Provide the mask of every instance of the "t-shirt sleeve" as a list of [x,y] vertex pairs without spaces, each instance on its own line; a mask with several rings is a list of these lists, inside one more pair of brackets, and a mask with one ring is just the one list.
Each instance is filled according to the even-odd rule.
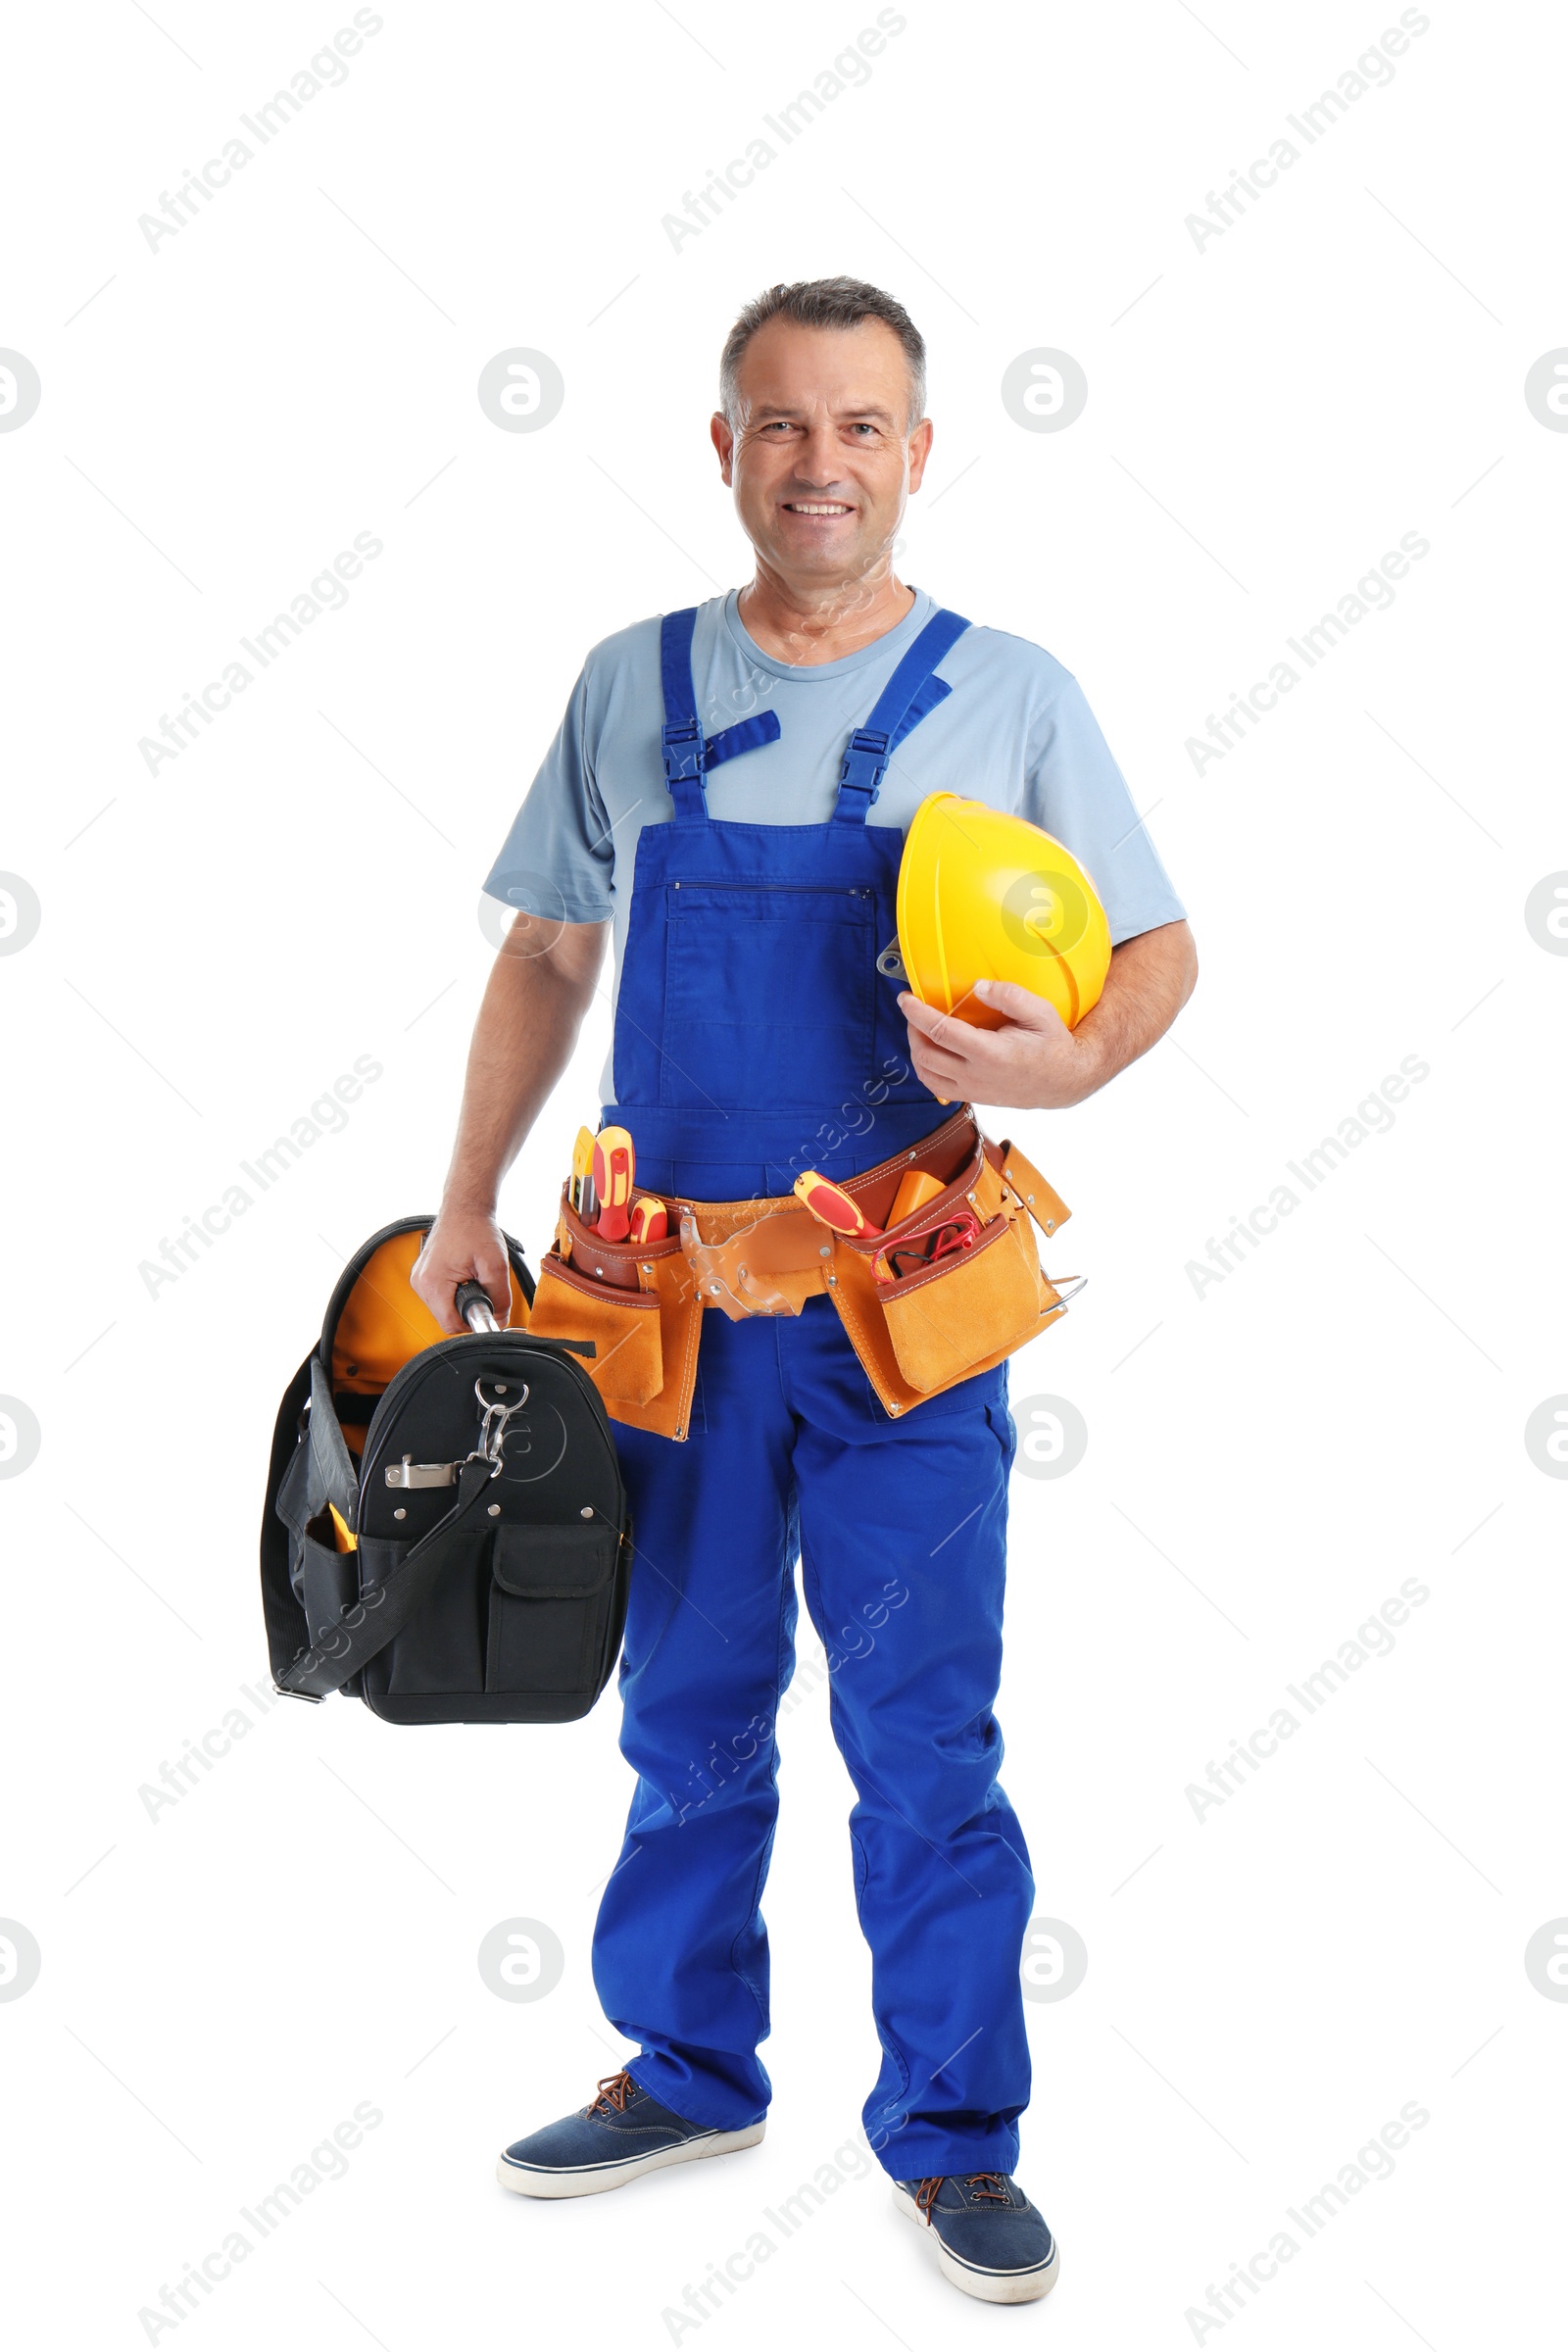
[[614,843],[594,780],[588,710],[588,674],[586,668],[577,680],[558,733],[544,759],[483,886],[484,893],[525,912],[570,922],[597,922],[611,918]]
[[1061,841],[1086,868],[1105,908],[1113,946],[1149,930],[1186,916],[1135,806],[1132,795],[1076,679],[1066,675],[1032,727],[1020,813]]

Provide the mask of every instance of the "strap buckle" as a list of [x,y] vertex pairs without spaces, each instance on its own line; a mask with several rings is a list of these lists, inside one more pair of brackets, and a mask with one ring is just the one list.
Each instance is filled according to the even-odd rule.
[[774,1207],[760,1202],[758,1215],[731,1231],[722,1242],[707,1243],[700,1236],[695,1210],[689,1202],[680,1205],[680,1235],[682,1250],[704,1307],[719,1307],[732,1322],[753,1315],[800,1314],[806,1297],[823,1288],[833,1249],[825,1244],[823,1228],[791,1198]]
[[851,781],[852,764],[858,764],[868,760],[873,762],[873,773],[869,789],[874,794],[887,765],[890,747],[889,731],[880,729],[858,728],[852,733],[841,769],[841,781]]
[[[890,734],[885,730],[863,726],[853,731],[841,764],[839,800],[834,814],[842,822],[861,822],[876,800],[890,759]],[[849,796],[863,796],[859,806]]]
[[661,734],[662,761],[666,782],[700,779],[702,770],[702,731],[695,720],[664,722]]

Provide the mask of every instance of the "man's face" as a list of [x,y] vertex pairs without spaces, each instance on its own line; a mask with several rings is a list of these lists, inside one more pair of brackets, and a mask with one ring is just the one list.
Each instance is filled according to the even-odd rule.
[[741,523],[760,558],[787,580],[821,588],[862,577],[888,559],[909,493],[919,485],[932,436],[931,422],[908,419],[909,382],[906,359],[897,335],[879,319],[846,329],[808,327],[775,317],[755,335],[739,363],[735,426],[716,414],[710,426],[725,484],[732,487]]

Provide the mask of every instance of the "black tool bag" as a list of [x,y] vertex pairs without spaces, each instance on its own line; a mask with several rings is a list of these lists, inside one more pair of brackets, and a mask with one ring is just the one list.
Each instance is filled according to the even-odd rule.
[[261,1544],[263,1595],[273,1681],[279,1691],[316,1700],[342,1690],[390,1722],[562,1722],[585,1715],[605,1687],[620,1647],[631,1547],[629,1512],[606,1410],[579,1358],[593,1348],[530,1337],[525,1323],[534,1284],[516,1245],[510,1240],[513,1328],[499,1329],[485,1292],[466,1283],[456,1300],[470,1332],[444,1337],[407,1279],[432,1220],[407,1218],[370,1237],[345,1269],[327,1310],[320,1342],[284,1394],[274,1436]]

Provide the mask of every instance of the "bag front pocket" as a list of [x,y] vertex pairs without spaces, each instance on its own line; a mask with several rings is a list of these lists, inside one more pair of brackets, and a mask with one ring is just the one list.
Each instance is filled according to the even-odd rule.
[[878,1294],[899,1370],[912,1389],[926,1395],[962,1377],[970,1369],[1015,1348],[1031,1337],[1049,1311],[1027,1218],[997,1216],[967,1250],[959,1250],[895,1284],[879,1286]]
[[570,1339],[593,1343],[595,1352],[583,1366],[607,1403],[645,1404],[660,1394],[663,1381],[659,1294],[622,1289],[593,1279],[579,1270],[575,1259],[583,1245],[573,1242],[573,1262],[565,1263],[554,1250],[542,1262],[528,1327],[534,1337]]
[[330,1519],[324,1511],[318,1520],[310,1522],[301,1539],[297,1594],[306,1615],[308,1635],[313,1645],[337,1626],[344,1610],[359,1596],[360,1568],[356,1552],[339,1550],[333,1538]]
[[[368,1690],[395,1697],[473,1692],[481,1689],[489,1528],[460,1529],[445,1540],[441,1571],[431,1591],[392,1642],[364,1669]],[[362,1594],[369,1596],[391,1580],[413,1547],[415,1539],[361,1539]]]
[[597,1692],[614,1599],[614,1574],[621,1538],[613,1527],[589,1525],[501,1527],[495,1533],[484,1689],[487,1692],[520,1696],[534,1693],[576,1694]]

